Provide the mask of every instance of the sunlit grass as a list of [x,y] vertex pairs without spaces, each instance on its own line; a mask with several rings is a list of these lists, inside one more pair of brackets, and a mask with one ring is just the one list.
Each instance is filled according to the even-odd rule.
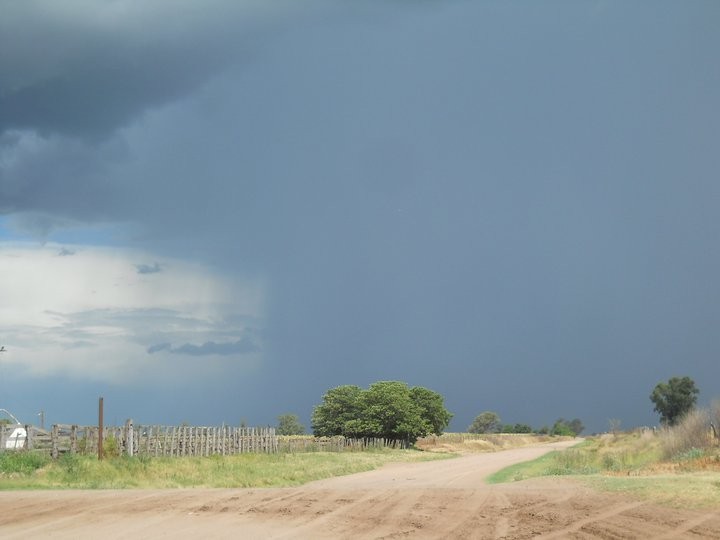
[[0,473],[0,489],[53,489],[72,488],[76,489],[171,488],[205,487],[212,488],[284,487],[301,485],[310,481],[376,469],[387,463],[419,461],[448,458],[453,456],[433,454],[411,450],[379,450],[375,451],[344,453],[328,452],[265,454],[244,454],[232,456],[195,457],[173,458],[137,457],[131,458],[123,457],[98,461],[95,457],[65,454],[56,462],[50,462],[37,469]]
[[691,473],[679,475],[658,475],[639,477],[595,476],[582,479],[585,483],[597,489],[626,494],[661,504],[679,508],[720,508],[720,473]]
[[647,432],[643,432],[601,436],[589,439],[582,444],[564,451],[552,452],[535,460],[506,468],[493,475],[487,480],[491,483],[513,482],[540,477],[568,475],[594,488],[623,493],[662,504],[680,507],[709,507],[720,505],[720,455],[713,449],[692,449],[665,459],[667,445],[666,437]]

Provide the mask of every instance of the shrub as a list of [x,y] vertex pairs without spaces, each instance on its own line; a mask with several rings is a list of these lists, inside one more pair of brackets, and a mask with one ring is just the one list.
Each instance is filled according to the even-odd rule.
[[300,435],[305,434],[305,427],[301,424],[297,415],[288,413],[288,414],[279,415],[278,420],[277,434],[285,436]]
[[28,475],[48,464],[49,458],[46,454],[42,453],[19,451],[12,451],[0,453],[0,473],[7,474],[17,474]]
[[498,433],[502,428],[500,417],[496,412],[490,411],[484,411],[475,417],[472,424],[468,428],[468,432],[477,434],[486,433]]
[[712,444],[712,440],[710,432],[711,412],[704,409],[695,409],[684,415],[682,420],[671,427],[666,428],[662,433],[662,445],[664,458],[673,459],[685,455],[690,451],[694,449],[707,449]]

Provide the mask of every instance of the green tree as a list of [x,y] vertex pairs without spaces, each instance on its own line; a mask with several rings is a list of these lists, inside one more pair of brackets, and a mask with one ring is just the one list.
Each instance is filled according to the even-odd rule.
[[532,426],[525,424],[517,423],[513,425],[509,424],[503,425],[501,432],[504,433],[517,433],[515,434],[532,433]]
[[452,415],[444,408],[442,396],[422,387],[409,388],[406,383],[397,381],[380,381],[371,385],[366,391],[356,386],[342,386],[329,390],[323,397],[323,403],[315,407],[313,414],[313,432],[317,436],[344,435],[350,437],[380,437],[414,443],[418,438],[431,433],[441,433],[448,423]]
[[356,428],[349,431],[356,431],[355,435],[367,437],[379,437],[399,440],[414,441],[419,437],[428,434],[431,430],[430,423],[423,416],[421,407],[413,401],[407,384],[396,381],[380,381],[372,384],[363,394],[361,399],[362,411]]
[[693,380],[686,376],[684,377],[673,377],[669,379],[667,383],[662,382],[657,384],[650,396],[650,400],[654,403],[654,410],[660,414],[660,422],[664,425],[674,426],[678,421],[695,407],[699,390],[696,386]]
[[313,433],[317,436],[333,436],[345,434],[345,424],[359,418],[361,407],[360,398],[363,392],[360,387],[353,385],[345,385],[328,390],[323,397],[323,403],[315,408],[312,417],[312,425]]
[[568,423],[568,425],[573,432],[575,436],[579,435],[584,431],[585,427],[579,418],[575,418]]
[[492,411],[484,411],[475,417],[472,424],[468,428],[468,433],[496,433],[500,431],[502,427],[501,421],[499,415]]
[[297,415],[293,414],[285,414],[278,416],[277,435],[301,435],[305,433],[305,427],[301,424]]
[[410,390],[410,396],[414,403],[420,407],[422,416],[430,425],[430,432],[436,435],[440,435],[448,425],[453,415],[445,408],[443,397],[438,393],[423,387],[412,387]]
[[559,418],[555,423],[550,431],[550,434],[562,436],[577,436],[585,429],[580,419],[576,418],[570,421],[566,420],[563,418]]

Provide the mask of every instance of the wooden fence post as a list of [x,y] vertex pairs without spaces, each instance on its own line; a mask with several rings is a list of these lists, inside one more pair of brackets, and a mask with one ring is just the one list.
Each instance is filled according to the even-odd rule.
[[57,460],[59,455],[59,450],[58,446],[59,442],[58,440],[59,432],[59,427],[57,424],[53,424],[51,431],[51,457],[53,460]]
[[78,427],[77,425],[73,425],[71,426],[70,437],[70,453],[72,454],[76,454],[77,452],[77,433]]
[[103,460],[103,427],[104,421],[103,414],[103,397],[99,397],[98,418],[98,460]]
[[28,450],[32,450],[34,442],[33,439],[32,426],[28,425],[25,425],[26,437],[26,441],[25,448]]
[[134,454],[134,428],[133,424],[132,419],[127,419],[125,426],[126,451],[126,452],[129,457],[132,457]]

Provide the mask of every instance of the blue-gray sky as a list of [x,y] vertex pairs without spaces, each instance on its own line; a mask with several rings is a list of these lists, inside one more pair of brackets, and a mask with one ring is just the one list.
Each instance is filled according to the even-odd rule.
[[98,395],[104,395],[109,418],[117,421],[273,424],[280,413],[295,412],[306,422],[326,388],[398,379],[441,392],[455,417],[450,429],[463,430],[482,410],[495,410],[507,423],[551,424],[558,417],[580,417],[592,432],[606,429],[610,417],[629,427],[657,422],[648,397],[655,383],[680,374],[696,379],[703,404],[720,395],[720,180],[720,3],[713,1],[394,1],[314,2],[217,0],[136,2],[75,0],[65,2],[0,0],[0,342],[9,350],[0,357],[0,405],[29,420],[42,408],[50,422],[93,422]]

